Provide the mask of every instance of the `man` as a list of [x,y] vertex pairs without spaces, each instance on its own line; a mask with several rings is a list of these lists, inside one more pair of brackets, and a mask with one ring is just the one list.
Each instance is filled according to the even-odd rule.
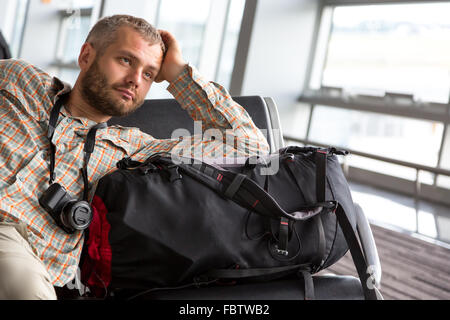
[[[209,155],[221,149],[225,156],[244,156],[268,151],[267,141],[242,107],[235,103],[224,88],[201,77],[196,70],[184,61],[177,41],[169,32],[155,29],[144,20],[130,16],[118,15],[101,19],[90,32],[79,56],[80,73],[72,91],[63,83],[24,61],[0,60],[0,298],[27,299],[56,299],[54,287],[62,287],[72,279],[76,273],[84,238],[82,232],[68,233],[58,226],[49,214],[39,203],[38,199],[49,186],[49,169],[52,143],[55,147],[54,175],[52,180],[62,185],[72,197],[80,199],[83,191],[83,181],[80,171],[84,164],[83,149],[87,134],[91,128],[111,118],[131,113],[142,104],[153,82],[169,81],[168,90],[194,120],[202,121],[203,129],[216,128],[228,133],[225,140],[200,141],[193,137],[189,139],[156,139],[136,129],[113,126],[97,129],[95,136],[95,148],[86,167],[91,196],[95,182],[106,173],[114,169],[116,162],[127,156],[140,162],[156,152],[189,151],[192,156]],[[50,113],[57,99],[62,99],[63,105],[50,143],[48,138]]]

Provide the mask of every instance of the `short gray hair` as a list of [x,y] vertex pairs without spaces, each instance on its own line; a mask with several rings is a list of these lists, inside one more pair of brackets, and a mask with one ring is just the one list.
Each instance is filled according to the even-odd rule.
[[128,15],[112,15],[114,16],[105,17],[99,20],[90,31],[85,42],[89,42],[98,52],[101,57],[105,49],[115,41],[117,31],[120,27],[127,26],[132,28],[138,32],[141,36],[151,44],[160,44],[163,53],[165,53],[166,48],[158,30],[145,20],[144,19]]

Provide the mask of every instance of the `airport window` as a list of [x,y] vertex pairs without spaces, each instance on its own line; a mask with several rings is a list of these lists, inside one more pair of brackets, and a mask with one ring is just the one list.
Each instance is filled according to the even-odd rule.
[[[376,157],[352,156],[349,165],[374,172],[449,189],[450,185],[448,173],[450,154],[448,126],[450,106],[450,23],[448,19],[450,12],[450,3],[446,1],[422,1],[410,2],[394,1],[388,4],[370,4],[360,1],[336,1],[324,1],[319,27],[316,32],[314,50],[310,64],[310,72],[307,76],[306,85],[299,100],[302,105],[308,105],[310,112],[308,128],[303,141],[334,145],[369,154]],[[392,159],[392,163],[375,160],[377,156]],[[440,169],[448,170],[446,174],[437,174]]]
[[184,56],[190,63],[197,66],[199,64],[200,54],[203,43],[203,37],[208,16],[211,2],[210,0],[201,0],[193,1],[177,0],[165,1],[161,1],[158,20],[158,28],[168,30],[175,35],[180,44]]
[[61,22],[59,46],[57,54],[57,61],[64,63],[69,63],[77,60],[79,51],[85,40],[90,29],[91,11],[91,8],[81,11],[81,9],[65,10],[61,12],[62,17]]
[[[395,159],[431,166],[436,166],[442,137],[443,125],[435,122],[411,119],[401,117],[350,110],[345,110],[324,106],[315,106],[310,133],[311,140],[340,146],[372,154],[383,155]],[[333,131],[333,135],[327,134]]]
[[79,8],[78,10],[64,10],[60,12],[62,16],[59,40],[59,44],[56,56],[56,61],[55,65],[59,65],[59,77],[70,83],[74,84],[79,72],[77,61],[79,51],[86,38],[90,28],[91,15],[92,9],[85,9],[81,12]]
[[7,25],[4,31],[5,32],[4,36],[6,37],[13,58],[17,58],[20,57],[20,49],[25,21],[27,10],[29,4],[29,0],[18,0],[13,2],[9,2],[11,7],[8,8],[11,15],[6,18],[10,20],[6,22]]
[[402,4],[336,7],[333,13],[332,24],[325,64],[322,75],[321,86],[340,87],[352,92],[371,92],[383,94],[387,92],[392,92],[413,95],[414,100],[448,103],[450,91],[450,23],[448,19],[450,12],[450,3],[428,3],[426,4]]
[[77,0],[75,1],[67,2],[59,9],[60,19],[60,25],[58,37],[58,44],[55,59],[54,66],[58,67],[58,76],[62,79],[72,84],[74,84],[79,72],[79,70],[77,62],[79,51],[85,40],[92,25],[94,7],[100,3],[96,0]]
[[236,50],[244,8],[245,0],[230,0],[229,5],[229,9],[223,43],[217,72],[216,81],[228,88],[230,85],[232,73],[234,65]]

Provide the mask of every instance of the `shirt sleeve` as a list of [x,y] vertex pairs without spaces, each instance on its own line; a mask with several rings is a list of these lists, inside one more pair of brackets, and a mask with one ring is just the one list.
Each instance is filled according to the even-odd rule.
[[37,120],[42,121],[46,119],[49,112],[49,108],[52,104],[50,93],[52,85],[52,78],[40,69],[22,60],[8,59],[10,60],[0,60],[0,89],[3,93],[6,99],[10,100],[12,104],[18,111],[27,113]]
[[148,139],[143,148],[137,152],[133,158],[141,160],[157,152],[167,152],[186,157],[206,157],[210,158],[237,157],[260,155],[269,153],[269,146],[265,137],[259,128],[258,129],[245,109],[233,100],[227,90],[217,83],[204,80],[194,67],[187,66],[175,81],[171,83],[167,89],[187,112],[195,122],[194,134],[177,139]]

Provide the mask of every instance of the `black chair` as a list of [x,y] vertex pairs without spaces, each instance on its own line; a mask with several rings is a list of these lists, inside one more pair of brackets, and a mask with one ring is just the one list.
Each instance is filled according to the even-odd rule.
[[[145,102],[143,106],[127,117],[113,118],[107,123],[110,125],[116,124],[127,127],[137,127],[156,138],[162,139],[171,137],[173,131],[180,128],[187,129],[192,135],[194,132],[194,123],[186,111],[182,109],[176,100],[172,99],[152,99]],[[258,96],[243,96],[232,98],[237,102],[243,106],[252,118],[256,126],[265,134],[270,146],[271,152],[277,150],[283,146],[283,142],[278,114],[276,107],[272,99]]]
[[[146,299],[224,299],[229,300],[240,299],[277,300],[304,299],[303,279],[287,279],[263,283],[250,283],[227,287],[188,288],[180,290],[164,290],[152,291],[139,297]],[[143,131],[150,134],[156,138],[170,138],[173,131],[180,128],[187,129],[190,133],[194,133],[194,123],[185,110],[181,108],[177,101],[173,99],[159,99],[157,100],[147,100],[141,108],[131,115],[121,118],[112,118],[108,123],[131,127],[138,127]],[[232,98],[243,106],[252,118],[257,127],[265,134],[269,144],[271,153],[284,146],[277,107],[273,99],[256,96],[242,96]],[[364,299],[360,280],[352,276],[327,275],[314,275],[315,298],[324,300],[333,299],[343,300],[348,299]],[[381,278],[381,269],[377,251],[370,226],[361,208],[357,205],[357,227],[358,233],[368,265],[372,267],[376,285],[379,286]]]
[[9,59],[12,57],[11,54],[9,47],[1,31],[0,32],[0,59]]

